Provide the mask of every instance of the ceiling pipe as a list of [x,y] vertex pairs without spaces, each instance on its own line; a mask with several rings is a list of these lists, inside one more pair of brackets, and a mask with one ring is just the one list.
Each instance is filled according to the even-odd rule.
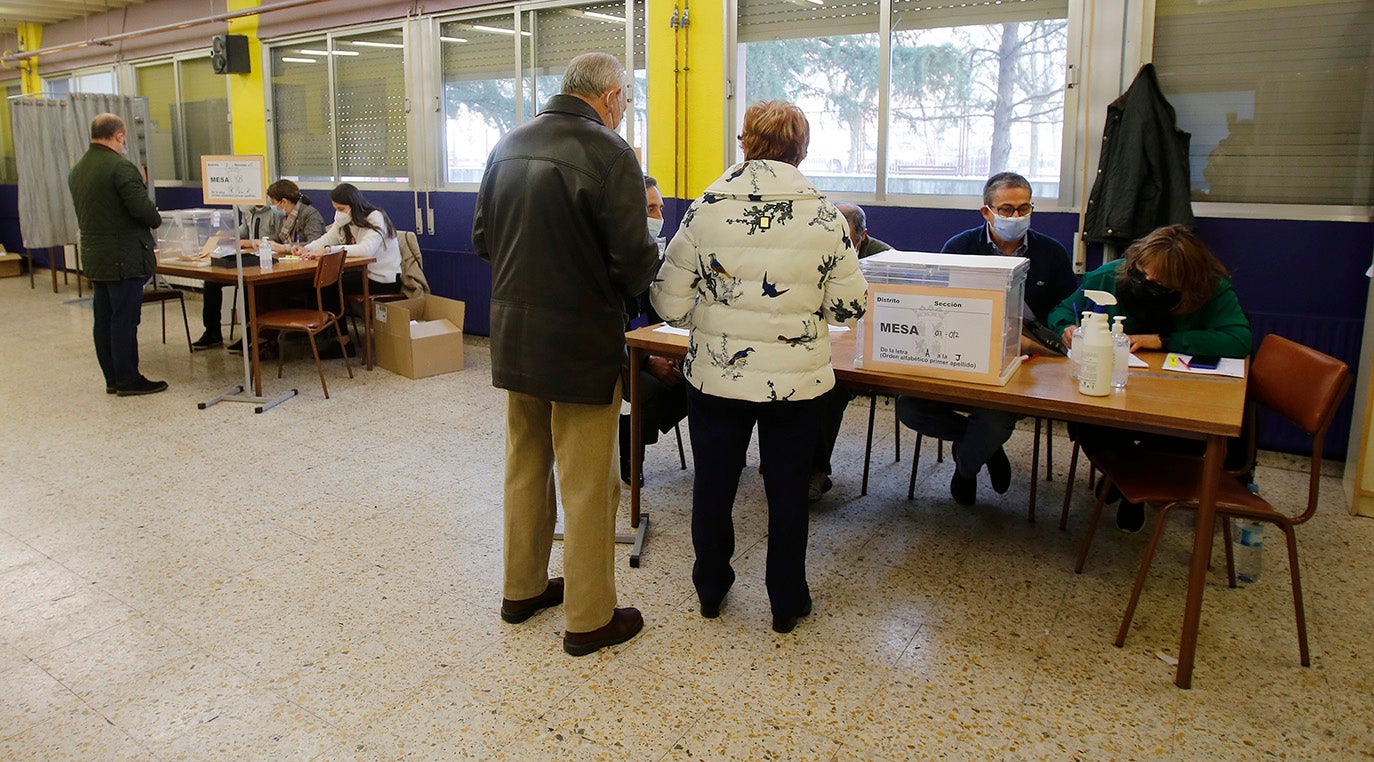
[[29,58],[92,46],[103,46],[134,37],[177,30],[195,26],[221,22],[324,2],[328,0],[286,0],[278,3],[216,14],[210,16],[178,22],[140,30],[99,37],[80,42],[70,43],[0,56],[0,65],[10,67]]

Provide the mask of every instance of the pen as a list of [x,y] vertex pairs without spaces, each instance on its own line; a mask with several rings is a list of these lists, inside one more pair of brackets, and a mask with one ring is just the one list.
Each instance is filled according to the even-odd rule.
[[1181,356],[1175,354],[1175,360],[1186,369],[1191,369],[1191,367],[1187,361],[1183,360]]

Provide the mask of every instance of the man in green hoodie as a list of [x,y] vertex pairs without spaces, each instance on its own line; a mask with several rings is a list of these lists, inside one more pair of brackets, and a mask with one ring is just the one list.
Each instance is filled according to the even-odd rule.
[[106,112],[95,117],[91,125],[91,146],[69,173],[68,181],[78,221],[85,274],[92,281],[94,293],[94,318],[93,335],[97,358],[105,379],[106,393],[130,396],[155,393],[167,389],[167,382],[148,380],[139,371],[137,328],[141,320],[143,287],[156,268],[152,230],[161,225],[161,216],[148,193],[146,182],[139,169],[124,156],[127,150],[127,132],[122,118]]

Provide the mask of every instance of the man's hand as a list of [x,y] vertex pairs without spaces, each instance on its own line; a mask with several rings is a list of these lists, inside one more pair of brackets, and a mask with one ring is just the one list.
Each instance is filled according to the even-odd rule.
[[1071,347],[1072,341],[1072,334],[1075,326],[1070,325],[1063,329],[1061,336],[1062,341],[1066,347]]
[[645,361],[644,369],[656,379],[668,386],[673,386],[683,381],[684,377],[679,368],[677,361],[657,356],[648,356]]

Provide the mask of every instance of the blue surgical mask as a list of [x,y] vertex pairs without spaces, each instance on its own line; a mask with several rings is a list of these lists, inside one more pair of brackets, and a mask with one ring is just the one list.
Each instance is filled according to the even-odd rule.
[[650,237],[657,238],[662,231],[664,221],[660,218],[647,217],[648,230]]
[[273,215],[280,217],[286,217],[286,212],[274,205],[270,207]]
[[1027,232],[1030,226],[1030,214],[1018,217],[1004,217],[993,213],[992,230],[1004,241],[1012,242],[1021,240]]

